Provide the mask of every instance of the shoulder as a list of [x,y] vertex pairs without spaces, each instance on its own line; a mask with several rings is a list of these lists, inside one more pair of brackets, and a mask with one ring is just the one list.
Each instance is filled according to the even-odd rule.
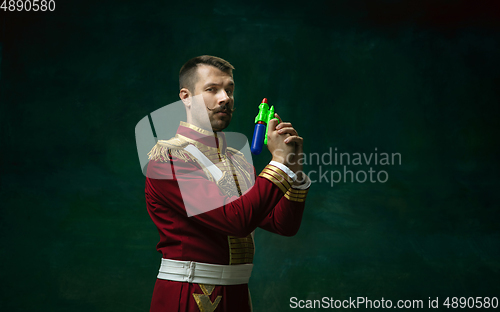
[[177,158],[185,162],[194,161],[194,159],[192,155],[184,149],[189,143],[181,137],[176,136],[168,140],[158,140],[158,141],[148,154],[150,162],[151,161],[167,162],[172,161],[173,157]]
[[173,169],[175,168],[175,175],[179,175],[196,172],[202,169],[194,156],[184,149],[189,143],[181,137],[176,137],[166,140],[158,140],[158,141],[148,154],[149,158],[147,173],[147,177],[155,179],[171,179],[174,177],[174,173]]

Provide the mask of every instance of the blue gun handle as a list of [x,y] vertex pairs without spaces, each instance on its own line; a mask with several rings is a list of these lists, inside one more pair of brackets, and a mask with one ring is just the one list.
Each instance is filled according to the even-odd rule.
[[264,144],[264,140],[266,133],[266,126],[265,124],[257,123],[255,126],[251,148],[251,152],[255,155],[259,155],[261,152]]

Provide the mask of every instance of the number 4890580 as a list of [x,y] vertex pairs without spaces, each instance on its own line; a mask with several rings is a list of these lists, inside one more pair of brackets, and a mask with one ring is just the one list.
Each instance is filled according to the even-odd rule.
[[7,11],[27,11],[25,12],[32,11],[55,11],[56,4],[54,0],[4,0],[0,6],[0,10]]

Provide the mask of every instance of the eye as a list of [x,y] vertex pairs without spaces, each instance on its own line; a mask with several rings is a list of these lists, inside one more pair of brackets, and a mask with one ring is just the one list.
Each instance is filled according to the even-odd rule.
[[226,92],[229,96],[230,95],[234,92],[231,90],[226,90]]
[[212,87],[208,88],[207,87],[206,91],[211,92],[213,92],[215,89]]

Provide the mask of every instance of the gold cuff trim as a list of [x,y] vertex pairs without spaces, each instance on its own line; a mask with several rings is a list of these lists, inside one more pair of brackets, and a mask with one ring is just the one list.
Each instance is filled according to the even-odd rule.
[[308,192],[308,188],[307,190],[302,190],[291,188],[285,193],[285,196],[288,200],[298,202],[304,202],[306,198]]
[[307,194],[309,189],[307,189],[301,190],[303,189],[290,188],[289,191],[294,194]]
[[293,183],[293,181],[288,174],[287,174],[282,170],[279,168],[272,165],[269,165],[263,170],[268,169],[276,173],[285,178],[288,183],[291,184]]
[[269,180],[278,186],[285,194],[289,188],[290,189],[292,181],[292,179],[284,172],[280,169],[276,167],[271,165],[267,165],[263,170],[259,176],[267,178]]
[[284,193],[286,193],[288,189],[278,180],[271,175],[265,172],[262,172],[259,176],[267,179],[279,187],[283,192]]

